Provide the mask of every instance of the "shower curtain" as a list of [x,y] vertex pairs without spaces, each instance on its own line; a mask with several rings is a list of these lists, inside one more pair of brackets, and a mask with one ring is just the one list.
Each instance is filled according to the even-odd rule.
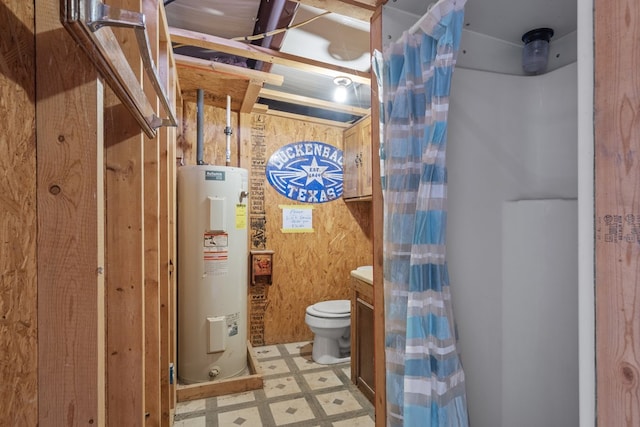
[[387,426],[440,426],[463,427],[468,425],[464,372],[460,361],[445,256],[447,177],[445,162],[449,90],[462,30],[465,0],[441,0],[429,9],[416,31],[406,31],[398,42],[386,47],[382,59],[377,51],[374,65],[380,89],[381,123],[381,169],[384,204],[384,269]]

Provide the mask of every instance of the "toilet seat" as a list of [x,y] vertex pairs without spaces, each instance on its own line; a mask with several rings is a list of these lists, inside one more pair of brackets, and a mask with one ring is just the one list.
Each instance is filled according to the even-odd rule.
[[350,300],[331,300],[317,303],[306,308],[306,313],[312,316],[323,318],[344,318],[350,316]]

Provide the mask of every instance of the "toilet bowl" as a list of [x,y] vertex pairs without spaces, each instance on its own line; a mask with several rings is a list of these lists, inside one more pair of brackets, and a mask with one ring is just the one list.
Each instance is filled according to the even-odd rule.
[[317,303],[307,307],[305,318],[306,323],[314,334],[312,357],[313,361],[320,364],[332,364],[350,361],[350,300],[332,300]]

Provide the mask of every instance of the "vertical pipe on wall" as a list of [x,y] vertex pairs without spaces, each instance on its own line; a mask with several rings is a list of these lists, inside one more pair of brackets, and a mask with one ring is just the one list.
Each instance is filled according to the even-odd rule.
[[203,156],[203,137],[204,115],[204,93],[203,89],[198,89],[197,92],[197,139],[196,143],[197,153],[197,165],[204,165]]
[[226,98],[227,99],[226,110],[226,126],[224,132],[226,136],[226,152],[225,150],[226,158],[226,166],[230,166],[231,152],[231,137],[232,133],[231,122],[231,98],[228,94]]

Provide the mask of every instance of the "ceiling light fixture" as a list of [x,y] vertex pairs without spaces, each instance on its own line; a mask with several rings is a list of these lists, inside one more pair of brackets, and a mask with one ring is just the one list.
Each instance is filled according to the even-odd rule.
[[336,102],[343,103],[347,100],[347,87],[351,85],[353,81],[349,77],[343,76],[338,76],[333,79],[334,84],[337,86],[334,92],[334,99]]
[[523,71],[527,74],[541,74],[545,72],[547,67],[550,40],[554,33],[553,29],[547,28],[539,28],[527,32],[521,37],[524,44],[522,56],[522,63]]

